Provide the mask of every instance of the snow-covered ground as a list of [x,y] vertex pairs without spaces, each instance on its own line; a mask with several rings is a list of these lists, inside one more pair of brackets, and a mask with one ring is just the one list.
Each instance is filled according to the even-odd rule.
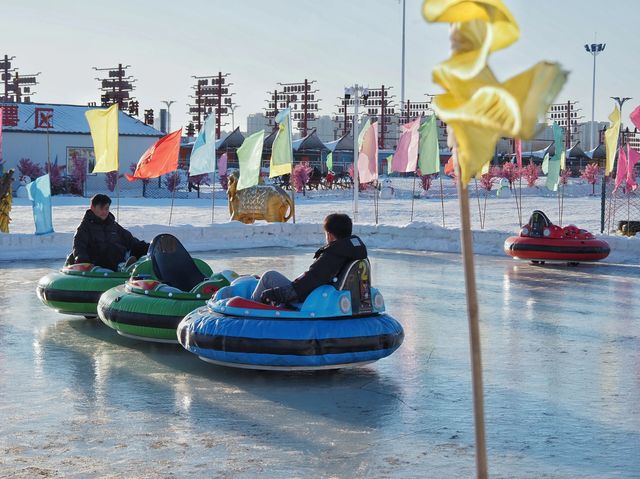
[[[296,224],[267,224],[261,221],[252,226],[230,221],[226,199],[223,191],[218,191],[215,198],[214,221],[212,226],[212,202],[210,194],[203,198],[176,199],[171,212],[171,199],[121,198],[117,206],[115,199],[111,210],[118,215],[119,222],[138,237],[150,240],[158,233],[169,232],[177,236],[190,251],[199,251],[276,246],[308,246],[321,244],[324,240],[321,227],[322,218],[330,212],[353,213],[353,190],[328,190],[296,194]],[[445,179],[441,192],[439,182],[435,181],[430,191],[422,193],[418,182],[415,186],[415,201],[413,178],[392,178],[395,198],[379,200],[375,204],[372,190],[360,192],[355,231],[364,238],[370,247],[449,252],[459,252],[459,208],[454,186],[451,180]],[[15,197],[9,234],[0,234],[0,260],[39,259],[53,259],[65,257],[71,245],[73,233],[88,206],[88,198],[55,196],[53,202],[54,235],[35,236],[31,204],[27,199]],[[494,190],[487,195],[472,183],[470,187],[472,226],[474,230],[474,250],[478,254],[503,255],[502,245],[506,237],[517,232],[520,226],[514,194],[497,197]],[[600,197],[590,195],[592,187],[575,179],[564,191],[562,225],[573,224],[596,233],[600,230]],[[535,188],[522,188],[522,219],[525,223],[533,209],[543,209],[554,223],[560,223],[558,193],[547,191],[541,178]],[[615,263],[640,263],[640,238],[609,234],[605,239],[610,243],[612,252],[607,261]],[[616,219],[609,224],[615,230],[616,220],[626,219],[626,205],[618,202]],[[635,198],[629,209],[630,220],[640,220]],[[483,229],[480,224],[480,211],[484,210],[486,196],[486,210]]]

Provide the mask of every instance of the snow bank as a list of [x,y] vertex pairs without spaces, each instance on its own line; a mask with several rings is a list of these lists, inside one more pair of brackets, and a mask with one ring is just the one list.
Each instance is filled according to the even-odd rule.
[[[278,223],[246,225],[237,221],[200,227],[189,225],[148,225],[131,227],[130,231],[137,237],[150,240],[159,233],[170,233],[176,236],[190,252],[271,247],[318,246],[324,243],[324,234],[320,223]],[[459,230],[444,228],[430,223],[416,222],[402,226],[390,225],[357,224],[354,228],[354,233],[362,237],[369,248],[394,249],[460,253]],[[73,233],[55,233],[38,237],[32,234],[0,234],[0,261],[35,259],[63,259],[69,253],[73,237]],[[638,264],[640,259],[640,237],[602,236],[611,245],[611,254],[605,262],[614,263]],[[495,230],[478,230],[473,232],[475,254],[503,256],[503,242],[511,233]]]

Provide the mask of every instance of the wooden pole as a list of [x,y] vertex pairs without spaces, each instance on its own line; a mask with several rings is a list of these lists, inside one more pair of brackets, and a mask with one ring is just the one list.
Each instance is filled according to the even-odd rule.
[[440,194],[441,199],[442,213],[442,220],[443,228],[445,228],[445,218],[444,199],[443,184],[442,180],[442,176],[440,173],[439,176],[440,188],[441,196]]
[[458,180],[458,191],[460,200],[461,240],[463,259],[469,330],[472,373],[473,399],[475,426],[476,456],[477,478],[486,479],[488,475],[485,435],[481,348],[477,296],[476,288],[469,206],[468,190]]
[[170,209],[169,226],[171,225],[172,215],[173,208],[174,204],[175,192],[177,188],[177,185],[174,185],[172,193],[171,205]]
[[[214,224],[215,212],[215,193],[216,173],[215,170],[212,174],[212,203],[211,220],[211,224]],[[215,157],[214,160],[215,162]]]
[[415,195],[416,181],[416,173],[414,172],[413,186],[412,193],[411,213],[411,217],[410,221],[413,222],[414,210]]

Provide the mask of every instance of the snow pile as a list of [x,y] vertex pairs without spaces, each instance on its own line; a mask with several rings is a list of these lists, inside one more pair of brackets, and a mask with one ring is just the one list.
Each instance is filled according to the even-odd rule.
[[[304,246],[319,247],[325,241],[321,223],[261,223],[248,226],[237,221],[201,227],[189,225],[166,226],[157,224],[131,227],[130,231],[137,237],[149,241],[159,233],[169,233],[175,235],[190,252],[239,249],[277,246],[282,247]],[[354,233],[362,237],[369,248],[398,249],[460,253],[459,230],[446,228],[429,223],[415,222],[406,225],[358,224],[354,227]],[[63,259],[69,253],[73,237],[73,233],[54,233],[49,235],[37,236],[30,234],[0,234],[0,260],[41,259]],[[637,264],[640,258],[640,237],[602,236],[610,244],[612,253],[605,262]],[[504,256],[503,243],[510,233],[496,230],[477,230],[473,232],[474,252],[478,254]]]

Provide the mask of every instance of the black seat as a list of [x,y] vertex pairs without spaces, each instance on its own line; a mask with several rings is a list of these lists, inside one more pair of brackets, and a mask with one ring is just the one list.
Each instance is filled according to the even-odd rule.
[[538,210],[534,210],[529,220],[530,229],[529,236],[542,237],[544,228],[553,225],[549,219],[544,212]]
[[351,292],[352,308],[353,314],[367,314],[372,312],[371,284],[371,269],[368,259],[363,259],[350,262],[342,269],[337,278],[336,285],[336,289]]
[[164,283],[184,291],[189,291],[195,286],[206,278],[200,271],[190,255],[176,237],[170,234],[160,234],[153,239],[149,247],[148,256],[151,258],[153,271],[157,278]]

